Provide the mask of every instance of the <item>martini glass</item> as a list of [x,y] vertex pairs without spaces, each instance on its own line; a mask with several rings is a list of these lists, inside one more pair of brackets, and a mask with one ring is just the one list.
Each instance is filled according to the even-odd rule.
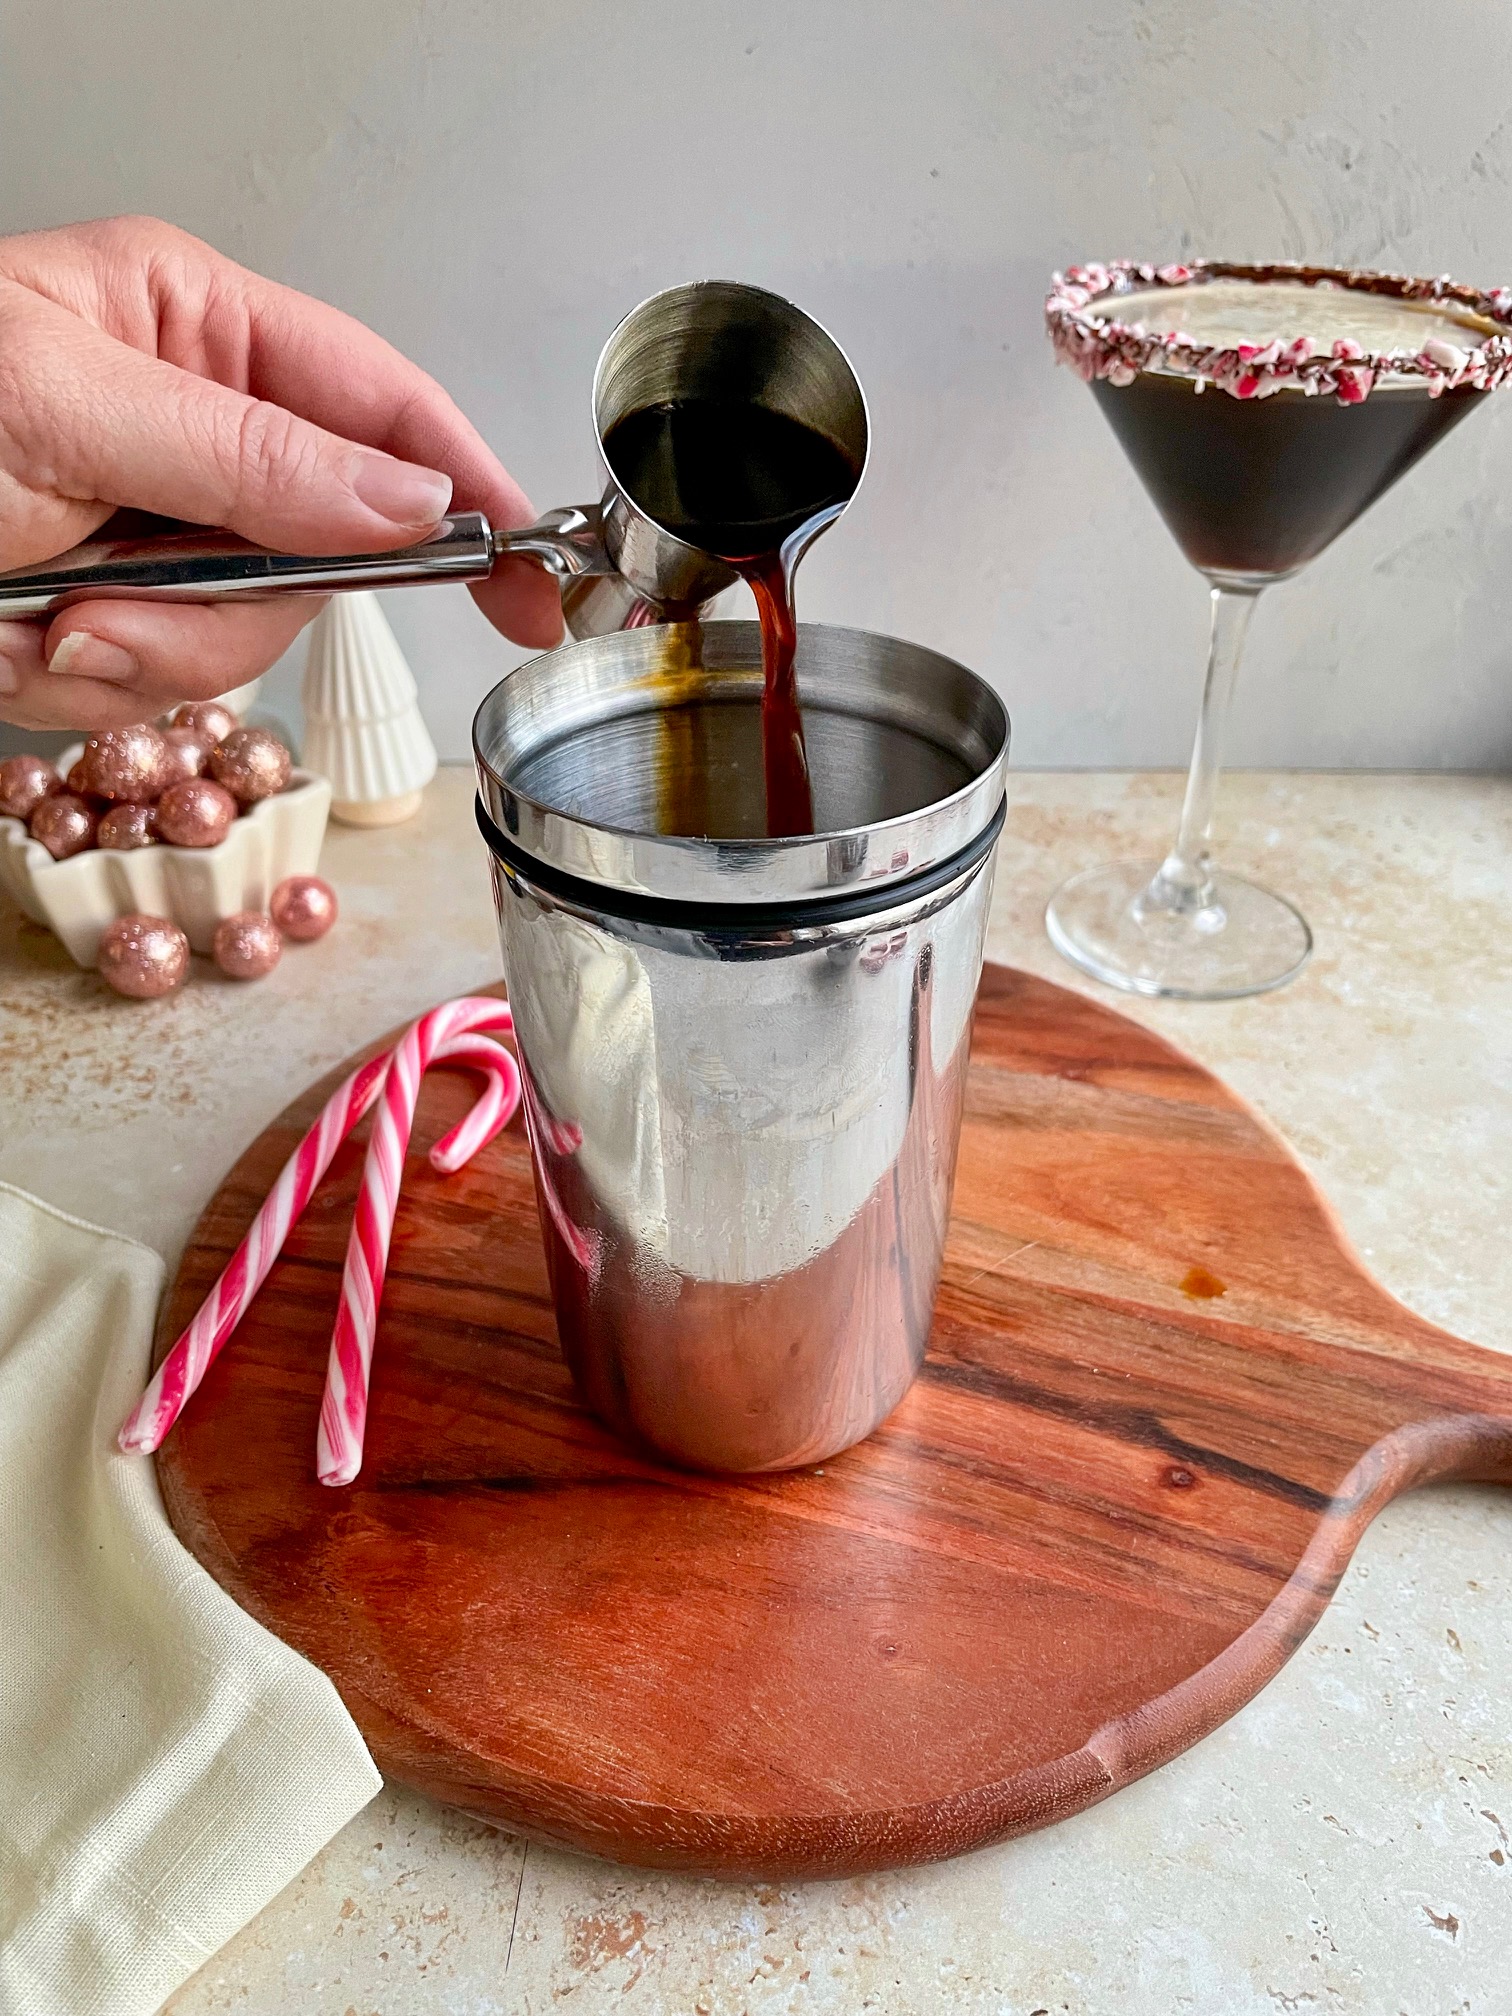
[[1210,844],[1223,734],[1246,635],[1259,592],[1294,575],[1337,537],[1512,370],[1512,289],[1483,293],[1448,282],[1336,269],[1203,263],[1158,268],[1129,264],[1073,268],[1056,279],[1045,312],[1058,357],[1082,374],[1184,554],[1210,585],[1211,639],[1201,711],[1178,832],[1163,863],[1123,863],[1084,871],[1060,887],[1047,907],[1046,928],[1058,951],[1095,978],[1132,992],[1197,999],[1234,998],[1278,987],[1295,976],[1313,949],[1310,927],[1288,900],[1213,865]]

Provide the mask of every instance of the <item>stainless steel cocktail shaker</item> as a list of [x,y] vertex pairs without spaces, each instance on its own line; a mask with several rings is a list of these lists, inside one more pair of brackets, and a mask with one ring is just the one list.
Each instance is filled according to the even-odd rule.
[[959,664],[919,647],[863,632],[801,625],[797,664],[819,831],[797,839],[767,840],[760,754],[761,647],[755,624],[718,623],[636,630],[569,645],[518,670],[487,698],[475,722],[481,825],[488,842],[559,1332],[582,1397],[610,1425],[680,1464],[720,1471],[761,1471],[817,1462],[868,1434],[898,1403],[922,1362],[941,1265],[1008,750],[1008,718],[993,691]]

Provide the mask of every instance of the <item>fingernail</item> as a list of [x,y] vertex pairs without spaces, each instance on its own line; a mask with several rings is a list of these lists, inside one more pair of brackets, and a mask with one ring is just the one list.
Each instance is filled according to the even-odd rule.
[[134,656],[122,647],[86,631],[75,631],[66,635],[56,647],[48,661],[48,668],[53,673],[82,676],[119,684],[131,684],[137,679],[139,669]]
[[353,491],[366,507],[398,526],[417,529],[436,523],[445,513],[452,499],[452,480],[443,473],[415,466],[379,453],[363,453],[353,458],[350,481]]
[[17,669],[10,659],[0,657],[0,697],[11,697],[19,690],[20,681]]

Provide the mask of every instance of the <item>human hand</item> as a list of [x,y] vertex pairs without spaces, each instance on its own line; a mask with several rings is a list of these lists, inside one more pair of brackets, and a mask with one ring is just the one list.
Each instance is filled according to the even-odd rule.
[[[378,551],[415,542],[451,507],[480,510],[503,529],[527,525],[536,516],[518,487],[438,384],[363,325],[325,304],[263,279],[167,223],[129,217],[0,239],[0,571],[39,564],[90,535],[120,506],[229,529],[263,546],[312,554]],[[0,621],[0,717],[30,727],[100,728],[137,722],[177,700],[213,697],[265,672],[322,605],[297,595],[256,602],[195,605],[103,599],[77,603],[46,621]],[[549,646],[562,634],[557,586],[531,561],[506,559],[472,593],[503,634],[524,645]]]

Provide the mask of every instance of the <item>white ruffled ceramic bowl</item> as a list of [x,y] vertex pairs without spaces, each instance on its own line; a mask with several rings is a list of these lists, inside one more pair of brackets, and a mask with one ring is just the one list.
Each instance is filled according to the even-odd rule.
[[[225,839],[213,848],[193,849],[159,843],[129,851],[91,849],[59,861],[29,835],[23,820],[0,816],[0,884],[30,917],[53,930],[79,966],[95,967],[101,933],[116,917],[135,912],[173,919],[185,932],[194,951],[208,955],[217,923],[238,910],[265,910],[274,887],[288,875],[315,873],[332,795],[326,778],[295,768],[284,791],[253,806],[233,823]],[[64,772],[78,750],[65,752]]]

